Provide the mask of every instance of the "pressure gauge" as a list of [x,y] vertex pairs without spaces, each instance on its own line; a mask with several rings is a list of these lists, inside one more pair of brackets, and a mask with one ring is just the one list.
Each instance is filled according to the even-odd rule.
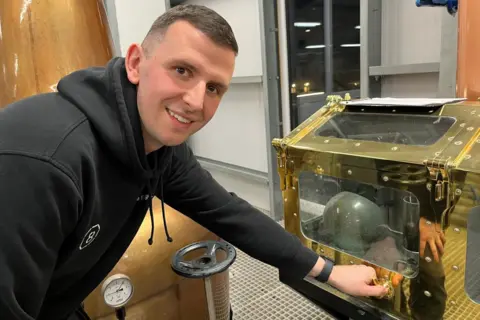
[[113,308],[120,308],[126,305],[133,295],[133,285],[129,277],[123,274],[116,274],[111,276],[105,280],[102,286],[102,294],[104,298],[105,303],[109,306]]

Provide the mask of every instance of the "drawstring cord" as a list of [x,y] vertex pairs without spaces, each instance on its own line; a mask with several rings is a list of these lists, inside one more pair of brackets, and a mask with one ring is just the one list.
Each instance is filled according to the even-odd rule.
[[160,192],[161,202],[163,221],[164,225],[164,229],[166,236],[168,242],[172,242],[173,240],[170,236],[168,230],[166,219],[165,211],[164,206],[163,187],[163,174],[160,178]]
[[[167,225],[164,205],[163,188],[163,175],[161,175],[160,178],[160,196],[162,211],[163,221],[164,225],[164,229],[168,243],[173,241],[168,232],[168,228]],[[150,237],[147,244],[151,245],[153,244],[154,230],[154,225],[153,206],[152,202],[153,194],[151,185],[149,182],[148,186],[149,196],[149,208],[151,224],[151,233]]]

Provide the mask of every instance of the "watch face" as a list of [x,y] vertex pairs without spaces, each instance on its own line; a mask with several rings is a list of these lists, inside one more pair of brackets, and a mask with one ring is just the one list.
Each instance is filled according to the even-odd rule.
[[111,307],[120,307],[125,305],[129,301],[133,294],[133,286],[128,278],[117,278],[119,279],[114,279],[108,282],[108,283],[104,289],[103,295],[104,297],[105,303]]

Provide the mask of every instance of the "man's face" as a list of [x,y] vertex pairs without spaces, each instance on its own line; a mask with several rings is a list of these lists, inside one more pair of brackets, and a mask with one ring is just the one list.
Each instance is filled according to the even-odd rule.
[[126,57],[126,64],[129,81],[138,85],[138,95],[137,100],[140,116],[142,121],[146,152],[151,152],[163,146],[172,146],[181,144],[191,135],[199,130],[209,122],[215,113],[222,97],[226,91],[234,71],[235,53],[228,48],[217,45],[204,34],[188,23],[180,20],[170,26],[161,41],[152,45],[146,54],[140,46],[134,44],[130,47]]

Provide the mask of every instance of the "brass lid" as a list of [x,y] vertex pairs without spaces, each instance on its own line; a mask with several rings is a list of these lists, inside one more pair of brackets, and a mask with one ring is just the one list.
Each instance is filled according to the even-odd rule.
[[421,165],[430,161],[446,163],[449,167],[465,171],[480,172],[480,102],[466,101],[458,102],[437,106],[403,106],[392,106],[388,107],[365,104],[361,106],[352,107],[348,100],[337,96],[329,97],[328,103],[307,119],[286,137],[282,139],[274,139],[273,144],[280,156],[284,151],[288,153],[303,150],[332,155],[336,154],[362,158],[379,159]]

